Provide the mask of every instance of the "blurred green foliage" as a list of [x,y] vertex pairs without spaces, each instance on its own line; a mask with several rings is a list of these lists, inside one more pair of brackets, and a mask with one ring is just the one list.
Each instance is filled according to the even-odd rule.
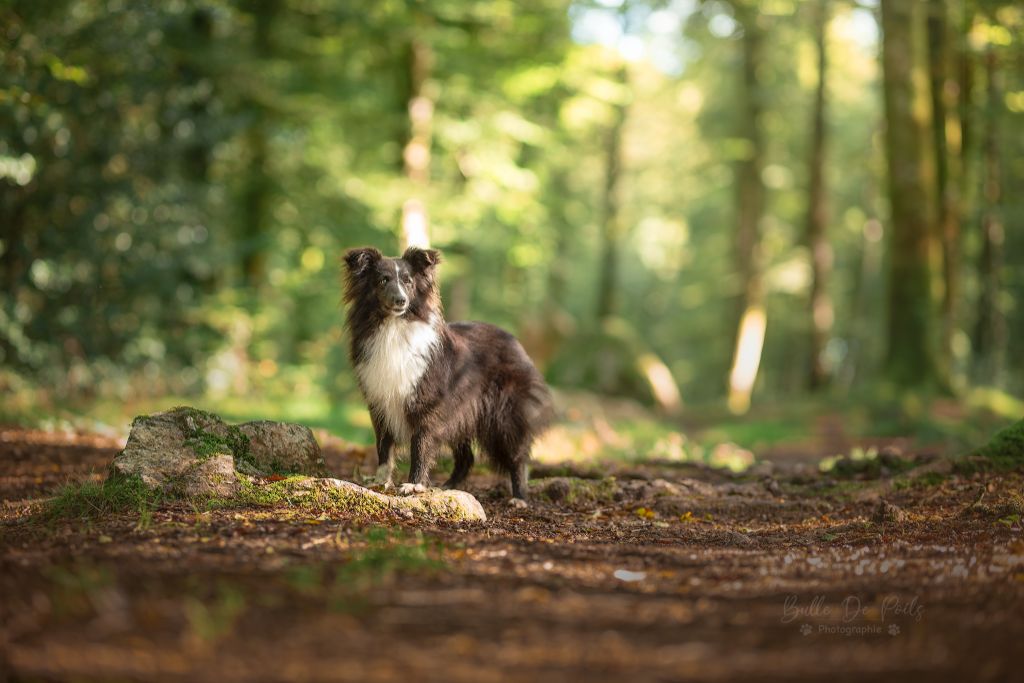
[[[326,426],[361,439],[368,433],[347,367],[336,259],[345,248],[370,243],[394,254],[402,203],[418,192],[428,207],[432,241],[448,255],[441,277],[449,314],[495,322],[518,332],[555,382],[647,399],[642,381],[621,357],[653,352],[666,363],[688,405],[721,401],[732,356],[736,298],[742,286],[733,263],[733,164],[750,152],[736,132],[740,54],[734,2],[513,0],[467,3],[454,0],[138,0],[13,0],[0,7],[0,385],[10,396],[43,388],[54,401],[121,401],[204,394],[230,417],[270,414]],[[878,30],[871,3],[834,3],[828,38],[830,61],[827,167],[835,322],[826,353],[836,396],[858,391],[879,379],[884,319],[885,204]],[[807,187],[808,125],[816,71],[808,3],[757,2],[767,36],[761,73],[767,155],[763,176],[768,198],[762,233],[768,328],[755,400],[803,393],[807,366],[809,257],[802,239]],[[1024,161],[1021,9],[1012,3],[968,2],[978,17],[970,49],[999,53],[1004,107],[974,113],[1000,118],[1005,236],[1001,305],[1010,327],[1002,389],[1024,392],[1024,229]],[[596,320],[608,127],[618,107],[628,107],[622,143],[619,307],[612,322]],[[432,102],[429,184],[415,188],[403,168],[403,147],[408,140],[411,50],[429,47],[421,93]],[[963,296],[955,348],[960,372],[970,364],[978,251],[978,208],[964,217]],[[608,348],[622,368],[601,373]],[[39,406],[36,395],[6,412]],[[628,84],[616,76],[626,63]]]

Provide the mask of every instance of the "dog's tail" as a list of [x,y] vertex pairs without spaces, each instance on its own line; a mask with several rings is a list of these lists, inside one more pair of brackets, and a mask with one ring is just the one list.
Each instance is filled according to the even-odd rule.
[[550,390],[542,378],[538,376],[531,384],[524,401],[523,410],[524,417],[527,424],[529,433],[534,437],[538,436],[549,428],[554,420],[555,414],[553,399]]

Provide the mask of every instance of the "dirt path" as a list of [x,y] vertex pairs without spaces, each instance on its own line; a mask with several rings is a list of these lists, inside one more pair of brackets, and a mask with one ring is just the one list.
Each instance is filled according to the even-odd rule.
[[[490,475],[477,475],[470,484],[491,517],[485,525],[425,525],[390,519],[343,519],[316,510],[287,508],[201,510],[185,505],[83,521],[38,522],[34,502],[65,480],[102,472],[117,447],[107,440],[0,430],[0,615],[1,679],[232,681],[281,680],[444,681],[851,680],[888,680],[917,673],[933,680],[1022,680],[1020,646],[1024,632],[1024,549],[1019,514],[1021,475],[931,478],[897,488],[885,479],[865,482],[816,478],[736,479],[698,468],[645,466],[616,469],[616,480],[537,479],[535,501],[528,510],[509,509]],[[881,497],[902,509],[901,521],[874,522]]]

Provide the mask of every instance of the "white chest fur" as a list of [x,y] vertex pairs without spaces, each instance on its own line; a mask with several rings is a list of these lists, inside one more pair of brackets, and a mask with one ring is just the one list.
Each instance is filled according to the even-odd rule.
[[408,443],[410,436],[405,410],[406,403],[415,390],[426,369],[440,338],[435,325],[416,321],[409,321],[398,318],[390,318],[367,340],[363,359],[356,365],[356,372],[367,401],[382,415],[396,440],[401,443]]

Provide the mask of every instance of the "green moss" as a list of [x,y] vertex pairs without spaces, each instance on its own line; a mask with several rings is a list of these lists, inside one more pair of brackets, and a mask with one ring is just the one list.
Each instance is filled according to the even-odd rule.
[[249,438],[234,426],[226,426],[227,434],[223,437],[200,427],[195,428],[185,442],[196,454],[200,460],[204,461],[217,454],[228,454],[232,456],[236,463],[248,463],[254,465],[249,450]]
[[175,409],[179,416],[182,430],[187,434],[185,444],[194,451],[201,462],[219,454],[227,454],[232,456],[237,471],[252,475],[261,475],[288,474],[292,471],[284,464],[276,460],[266,463],[258,462],[251,452],[249,437],[241,431],[238,426],[225,423],[219,416],[209,412],[189,407],[180,407]]
[[970,455],[970,461],[975,463],[979,469],[985,469],[985,462],[978,462],[979,457],[990,464],[992,469],[1005,470],[1014,469],[1024,465],[1024,420],[1021,420],[997,432],[987,444],[974,450]]
[[893,482],[894,489],[899,490],[917,488],[926,488],[940,485],[947,480],[947,475],[939,472],[928,472],[915,477],[904,479],[900,479]]
[[911,459],[889,453],[880,453],[874,448],[864,449],[856,447],[848,454],[824,459],[818,467],[823,471],[837,477],[848,478],[876,479],[884,476],[890,476],[906,472],[916,467],[918,463]]
[[[249,438],[236,426],[227,424],[218,416],[212,413],[191,407],[182,406],[174,409],[178,417],[182,431],[187,435],[184,443],[194,451],[201,462],[216,455],[223,454],[231,455],[235,462],[237,468],[239,464],[250,464],[254,470],[258,470],[251,456]],[[141,416],[136,421],[145,417]]]
[[54,497],[45,503],[41,514],[47,520],[68,519],[92,519],[106,514],[123,512],[133,510],[138,511],[141,516],[158,506],[165,496],[160,491],[149,487],[138,476],[112,476],[100,483],[90,481],[66,485],[59,489]]
[[418,531],[410,535],[399,529],[372,527],[346,538],[347,558],[343,564],[332,562],[328,564],[305,564],[293,567],[284,574],[285,580],[296,593],[306,599],[311,599],[343,612],[361,611],[368,606],[365,601],[367,591],[381,585],[393,583],[398,578],[412,574],[433,575],[445,569],[444,546],[439,540],[428,537]]
[[205,507],[209,509],[229,507],[268,507],[287,506],[367,517],[383,516],[390,511],[390,507],[385,503],[367,495],[361,495],[345,488],[337,488],[320,482],[313,478],[299,475],[272,482],[258,482],[244,476],[239,476],[239,490],[234,498],[212,498],[207,500]]
[[301,488],[296,484],[309,481],[309,477],[299,476],[293,476],[280,481],[257,483],[246,477],[240,477],[238,494],[235,502],[241,505],[271,506],[284,505],[294,505],[306,502],[311,496],[310,488]]
[[[614,501],[620,490],[615,477],[607,477],[600,479],[587,479],[576,477],[565,477],[556,479],[545,485],[543,480],[536,481],[535,485],[540,495],[556,502],[572,505],[591,503],[610,503]],[[558,482],[564,482],[565,486],[561,486]]]
[[361,495],[344,488],[336,488],[331,486],[317,488],[317,503],[331,510],[365,516],[377,516],[386,514],[391,510],[388,505],[371,496]]
[[336,579],[339,584],[362,584],[368,582],[378,582],[389,579],[396,574],[404,574],[416,572],[432,572],[444,568],[442,558],[443,546],[440,542],[428,539],[420,532],[410,535],[384,528],[370,528],[364,535],[365,545],[354,552],[351,560],[339,570]]
[[215,642],[231,632],[247,608],[245,595],[240,589],[225,582],[217,582],[215,594],[201,599],[192,595],[186,598],[183,606],[190,630],[198,639],[207,642]]

